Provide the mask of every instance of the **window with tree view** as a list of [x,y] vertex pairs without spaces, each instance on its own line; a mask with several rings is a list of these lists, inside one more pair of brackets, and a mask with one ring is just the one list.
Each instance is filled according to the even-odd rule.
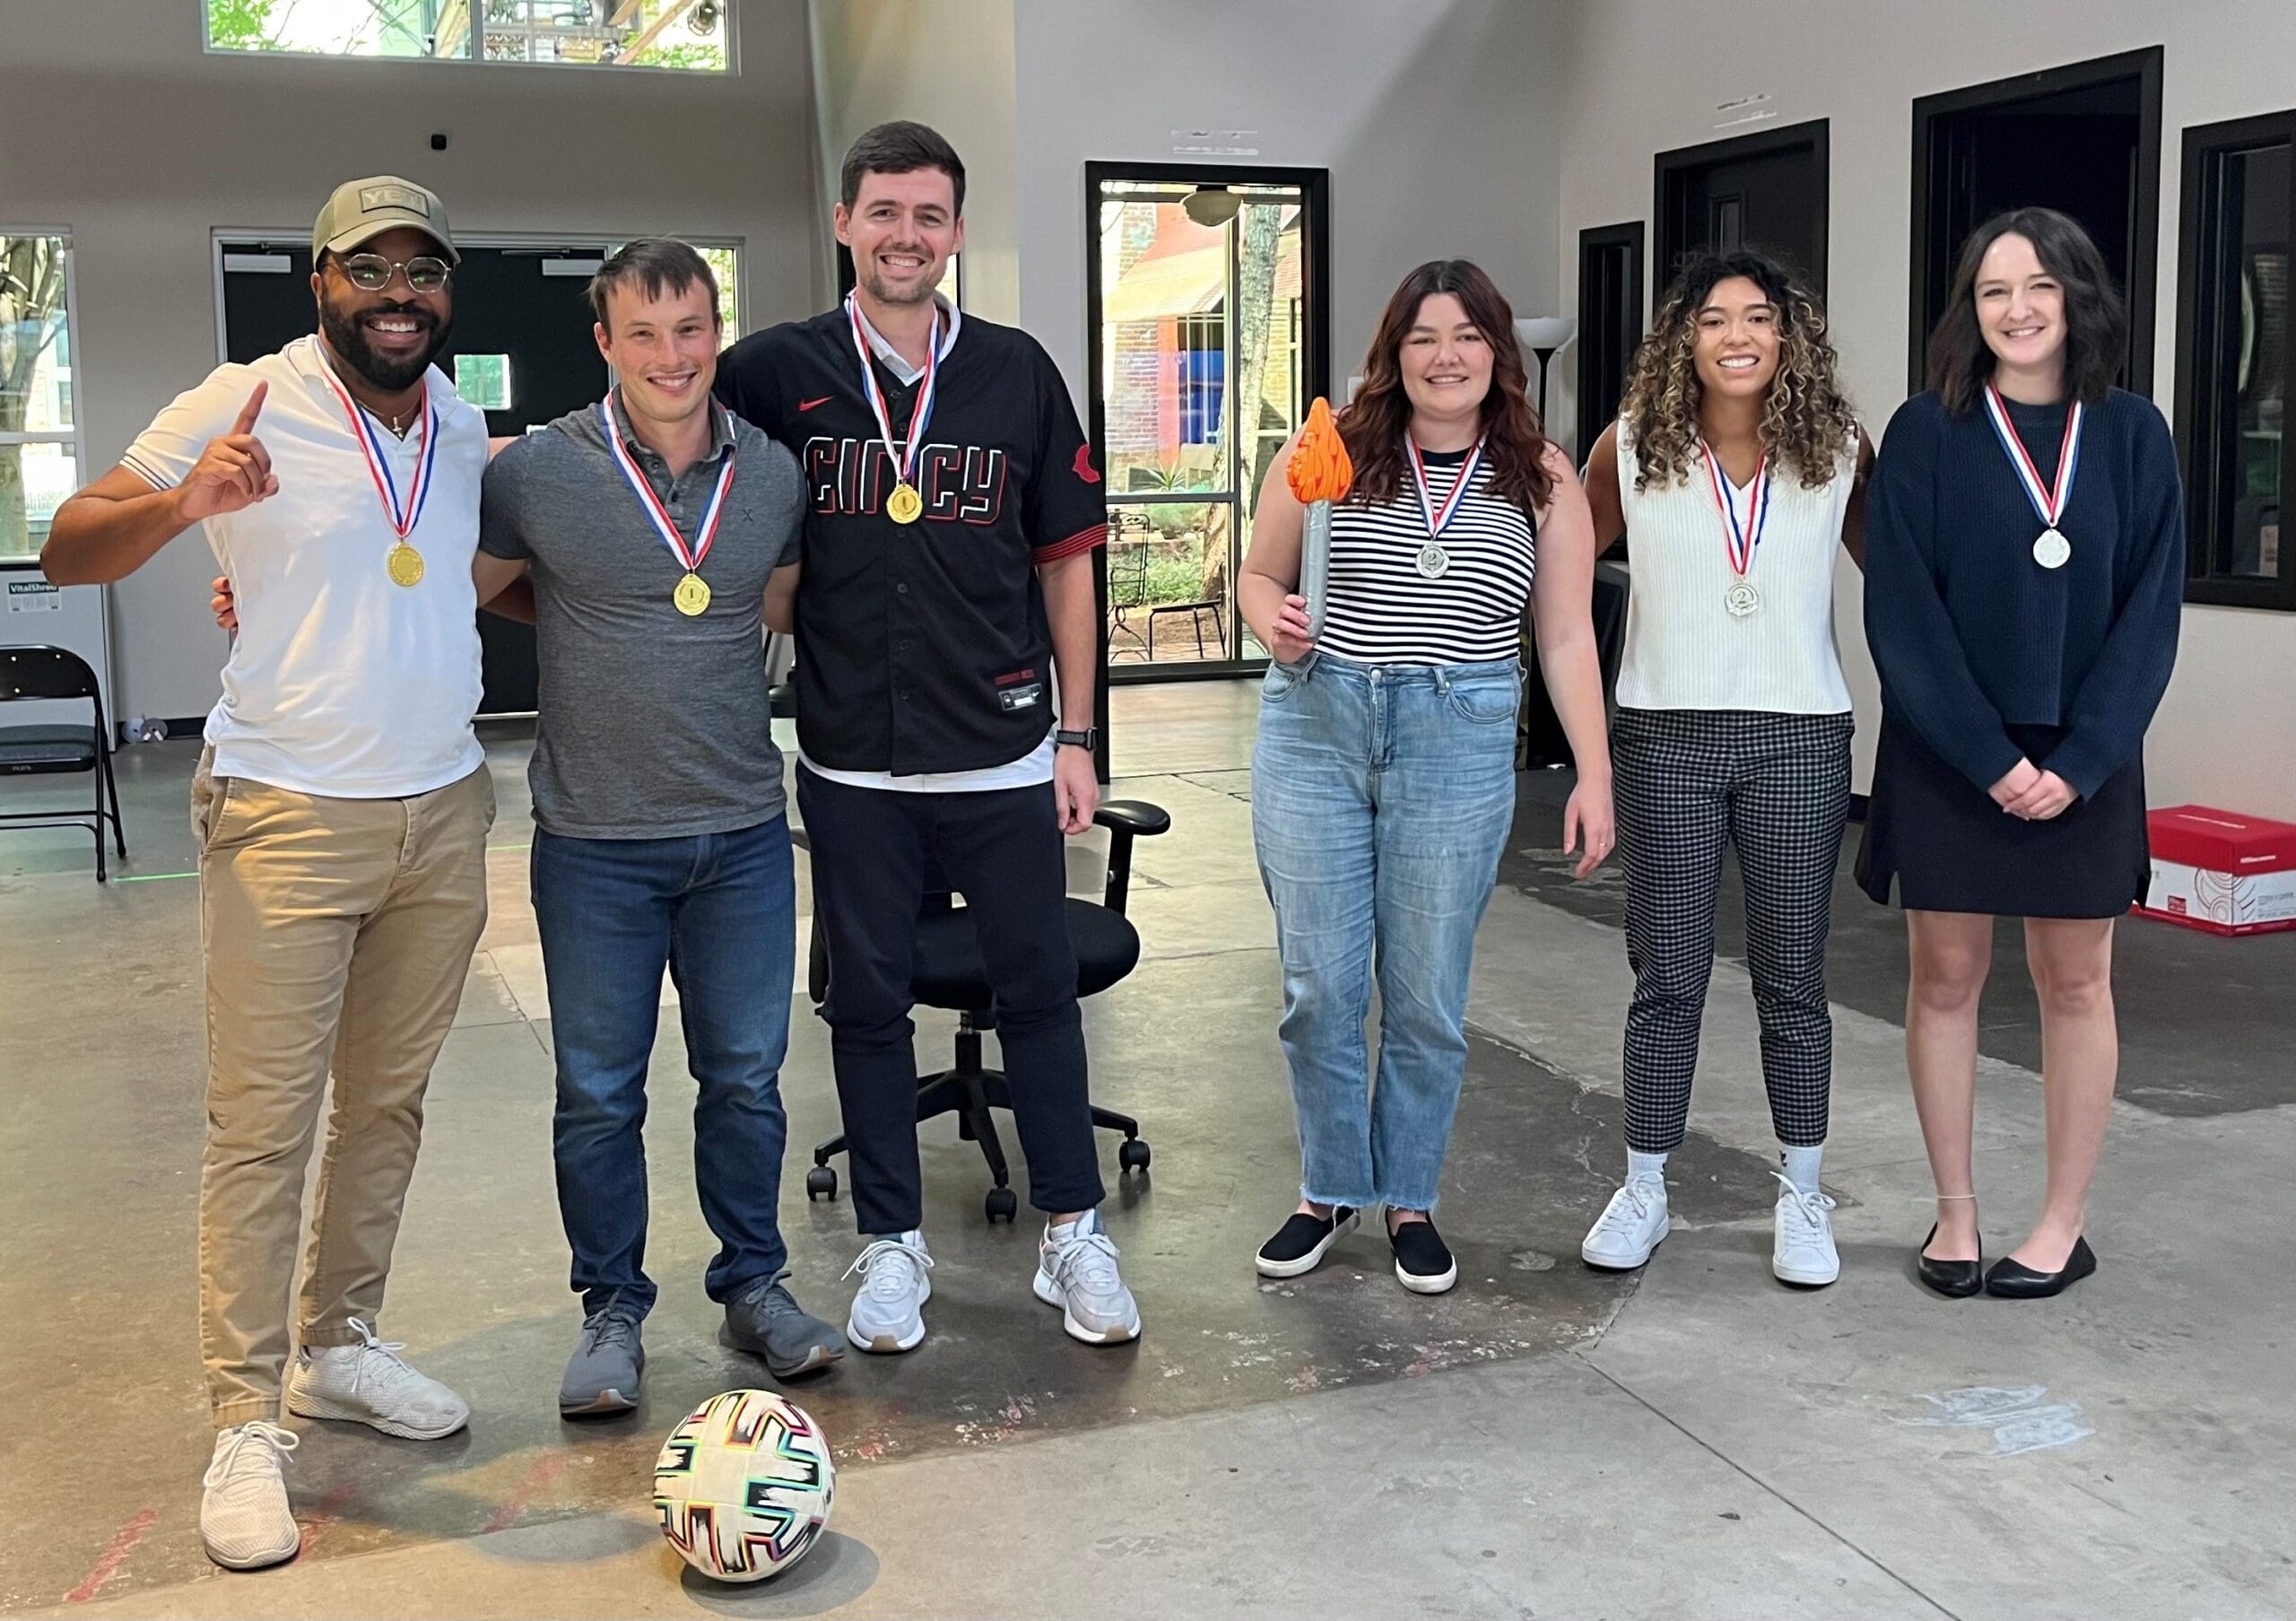
[[1235,606],[1234,580],[1250,542],[1252,516],[1267,467],[1304,413],[1301,353],[1309,198],[1299,184],[1202,179],[1142,170],[1098,179],[1092,248],[1098,260],[1095,389],[1108,468],[1110,665],[1239,662],[1261,656]]
[[648,68],[723,73],[733,68],[732,0],[204,0],[207,45],[212,50]]
[[79,484],[77,431],[72,378],[67,302],[69,240],[60,234],[13,234],[0,230],[0,561],[35,557],[45,542],[55,510]]

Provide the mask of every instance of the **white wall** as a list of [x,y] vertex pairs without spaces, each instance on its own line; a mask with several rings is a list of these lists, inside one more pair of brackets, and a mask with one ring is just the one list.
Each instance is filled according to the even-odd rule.
[[[1781,124],[1830,119],[1831,171],[1830,315],[1853,397],[1875,436],[1905,394],[1912,101],[1915,97],[2158,43],[2165,47],[2154,394],[2166,412],[2173,389],[2181,132],[2185,126],[2296,106],[2296,8],[2279,0],[2045,0],[2013,7],[1977,0],[1742,0],[1726,13],[1692,12],[1677,0],[1605,0],[1563,8],[1559,265],[1564,302],[1576,309],[1576,235],[1583,228],[1650,216],[1653,153],[1718,137],[1717,103],[1767,92]],[[2146,745],[2150,791],[2155,805],[2193,800],[2296,818],[2296,615],[2190,606],[2186,610],[2179,669]],[[1878,716],[1876,689],[1860,625],[1857,576],[1845,566],[1837,616],[1860,717],[1859,783],[1865,785]],[[1575,374],[1575,353],[1566,351],[1556,377]]]
[[[90,476],[109,467],[159,406],[214,366],[218,351],[209,232],[219,226],[303,231],[338,181],[377,171],[399,171],[439,191],[458,232],[687,233],[740,238],[746,243],[744,307],[752,324],[801,316],[818,307],[806,40],[803,0],[739,0],[740,74],[727,77],[536,66],[208,56],[196,0],[9,0],[0,27],[0,225],[69,226],[76,252],[75,399],[84,419]],[[115,668],[120,715],[195,716],[212,705],[226,645],[204,610],[212,562],[196,536],[186,536],[112,594]],[[447,153],[428,149],[432,130],[450,132]]]
[[[954,144],[967,168],[966,239],[961,267],[966,309],[995,321],[1015,325],[1021,318],[1014,153],[1014,23],[1012,0],[811,0],[807,7],[813,72],[816,153],[823,213],[838,200],[841,156],[855,138],[876,124],[900,118],[931,125]],[[824,287],[834,289],[834,237],[822,231]]]
[[[1470,257],[1490,271],[1522,316],[1553,312],[1557,268],[1553,8],[1543,0],[1318,0],[1314,4],[1205,0],[1015,0],[1019,245],[1022,321],[1060,363],[1083,409],[1086,365],[1084,162],[1088,160],[1286,164],[1330,170],[1335,390],[1356,370],[1387,297],[1411,266],[1436,257]],[[1257,157],[1174,157],[1175,130],[1252,130]]]

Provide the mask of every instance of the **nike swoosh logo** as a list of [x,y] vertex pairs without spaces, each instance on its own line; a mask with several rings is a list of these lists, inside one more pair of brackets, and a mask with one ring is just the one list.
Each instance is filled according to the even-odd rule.
[[797,407],[800,412],[809,412],[830,402],[834,396],[824,396],[816,398],[800,401]]

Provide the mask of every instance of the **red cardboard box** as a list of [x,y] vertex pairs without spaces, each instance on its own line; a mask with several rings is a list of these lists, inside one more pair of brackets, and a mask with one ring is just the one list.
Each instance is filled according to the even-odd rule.
[[2296,825],[2196,805],[2154,810],[2148,816],[2152,872],[2147,895],[2135,912],[2217,934],[2239,935],[2296,928]]

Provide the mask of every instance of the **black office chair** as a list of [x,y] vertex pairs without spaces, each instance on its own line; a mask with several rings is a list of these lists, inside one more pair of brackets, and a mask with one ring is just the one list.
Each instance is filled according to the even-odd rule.
[[[954,1112],[961,1139],[978,1141],[995,1181],[985,1200],[987,1220],[1013,1222],[1018,1210],[1005,1157],[990,1111],[1013,1107],[1006,1076],[983,1067],[981,1033],[996,1027],[993,998],[969,911],[946,892],[927,895],[918,925],[912,972],[912,994],[917,1003],[960,1013],[953,1068],[919,1080],[916,1117],[919,1124]],[[1066,898],[1066,923],[1077,963],[1079,997],[1096,995],[1127,976],[1140,958],[1140,937],[1126,914],[1134,839],[1164,833],[1171,824],[1169,812],[1146,802],[1118,800],[1101,804],[1094,821],[1112,832],[1106,891],[1100,902]],[[1123,1171],[1147,1170],[1152,1155],[1135,1119],[1094,1105],[1090,1111],[1093,1127],[1123,1134],[1118,1160]],[[808,1200],[837,1198],[838,1175],[828,1161],[848,1149],[843,1135],[817,1146],[806,1181]],[[817,1007],[826,998],[830,970],[825,937],[817,909],[810,946],[808,992]],[[796,841],[810,848],[801,830]]]
[[111,738],[96,675],[84,659],[71,650],[48,645],[0,646],[0,702],[88,699],[92,704],[92,725],[42,725],[0,728],[0,774],[13,775],[91,771],[95,774],[94,803],[91,813],[44,810],[0,812],[0,821],[29,826],[82,826],[94,834],[97,882],[109,881],[104,834],[109,821],[119,858],[127,856],[113,768]]

